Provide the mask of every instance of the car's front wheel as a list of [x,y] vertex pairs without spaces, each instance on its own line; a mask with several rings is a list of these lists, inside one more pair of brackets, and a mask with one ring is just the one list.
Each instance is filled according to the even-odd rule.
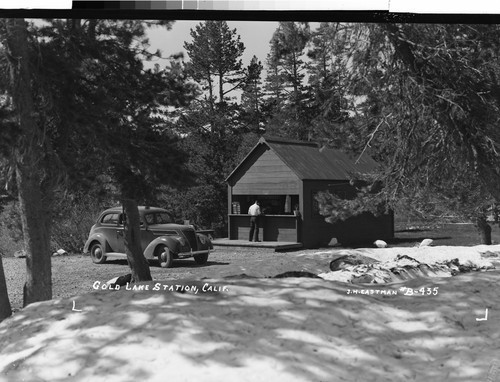
[[196,263],[202,265],[207,263],[209,254],[207,253],[205,254],[194,255],[194,259]]
[[158,259],[159,263],[162,268],[169,268],[172,266],[173,260],[173,255],[170,251],[168,247],[164,246],[161,246],[158,251]]
[[97,264],[101,264],[105,262],[106,260],[105,252],[104,251],[101,244],[97,242],[96,242],[91,245],[90,250],[90,255],[93,262]]

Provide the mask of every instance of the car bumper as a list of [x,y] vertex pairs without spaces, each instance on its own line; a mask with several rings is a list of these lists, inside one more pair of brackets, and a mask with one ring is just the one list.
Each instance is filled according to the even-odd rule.
[[210,254],[210,250],[209,249],[205,249],[205,250],[194,251],[186,252],[182,252],[178,254],[178,257],[181,258],[187,258],[192,257],[196,255],[199,255]]

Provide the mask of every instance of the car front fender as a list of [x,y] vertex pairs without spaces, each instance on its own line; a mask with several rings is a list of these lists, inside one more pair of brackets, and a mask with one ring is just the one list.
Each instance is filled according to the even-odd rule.
[[91,243],[98,241],[106,252],[109,250],[109,246],[107,243],[105,236],[101,233],[95,233],[88,238],[85,244],[83,251],[84,254],[88,253],[90,248]]
[[180,252],[181,244],[180,237],[176,236],[160,236],[154,240],[150,242],[150,243],[146,248],[144,252],[145,259],[155,259],[155,250],[157,246],[161,244],[167,246],[172,253],[176,254]]
[[213,249],[213,245],[208,235],[197,233],[198,247],[199,250],[204,250],[208,249],[212,250]]

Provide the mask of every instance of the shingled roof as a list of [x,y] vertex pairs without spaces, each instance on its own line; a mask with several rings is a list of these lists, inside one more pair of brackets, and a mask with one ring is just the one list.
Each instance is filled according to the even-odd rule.
[[339,150],[328,148],[320,148],[317,143],[296,141],[272,137],[261,137],[258,143],[232,173],[228,176],[227,180],[248,160],[260,145],[266,145],[270,149],[302,180],[342,180],[351,178],[353,174],[358,173],[366,174],[374,172],[379,166],[369,155],[364,154],[359,158],[352,158]]

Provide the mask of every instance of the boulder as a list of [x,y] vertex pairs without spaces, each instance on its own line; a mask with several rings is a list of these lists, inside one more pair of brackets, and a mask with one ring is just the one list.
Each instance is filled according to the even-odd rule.
[[127,274],[122,276],[116,277],[108,281],[106,284],[109,287],[121,286],[125,286],[126,284],[131,282],[132,276],[131,274]]
[[374,284],[379,283],[375,280],[375,276],[370,274],[363,274],[359,276],[353,276],[351,280],[351,283],[356,284]]
[[24,250],[21,250],[14,252],[14,257],[19,258],[25,258],[26,256],[26,251]]
[[340,244],[337,239],[337,238],[333,237],[335,238],[332,238],[328,244],[329,247],[333,247],[340,246]]
[[67,256],[68,254],[64,249],[60,249],[58,250],[52,254],[53,257],[58,256]]
[[381,240],[376,240],[373,244],[378,248],[384,248],[388,247],[388,245],[385,241]]
[[419,245],[419,247],[427,247],[432,245],[433,241],[432,239],[424,239]]
[[358,265],[365,264],[373,264],[378,262],[377,260],[364,256],[355,254],[351,255],[337,255],[330,263],[330,270],[335,271]]

